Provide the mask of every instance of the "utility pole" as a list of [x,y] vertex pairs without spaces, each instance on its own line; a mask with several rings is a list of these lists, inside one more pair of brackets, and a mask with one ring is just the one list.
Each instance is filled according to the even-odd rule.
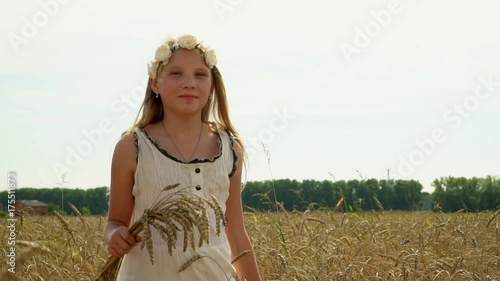
[[389,184],[390,178],[390,169],[387,169],[387,184]]
[[65,182],[66,174],[67,173],[63,173],[61,176],[61,182],[57,183],[60,187],[61,185],[61,190],[62,194],[61,199],[61,211],[65,212],[64,211],[64,187],[65,183],[70,183],[66,181]]

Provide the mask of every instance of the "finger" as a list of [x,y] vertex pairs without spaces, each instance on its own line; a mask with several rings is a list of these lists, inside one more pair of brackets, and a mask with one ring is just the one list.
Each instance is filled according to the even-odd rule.
[[136,242],[134,238],[127,229],[122,229],[119,233],[122,239],[128,243],[128,244],[132,246],[136,244]]
[[123,256],[114,249],[115,248],[110,247],[108,247],[108,251],[112,256],[116,257],[120,257]]
[[130,249],[130,246],[128,246],[124,248],[118,247],[114,248],[115,252],[120,256],[122,256],[128,253]]
[[137,242],[136,241],[134,237],[130,234],[128,234],[125,238],[124,236],[124,240],[130,245],[128,246],[135,246]]
[[135,240],[138,242],[140,242],[144,239],[142,237],[138,235],[138,236],[135,237]]
[[125,254],[121,254],[121,253],[114,252],[113,256],[118,258],[122,258]]
[[117,249],[118,249],[122,251],[127,251],[132,246],[128,243],[129,242],[124,240],[120,240],[116,242]]

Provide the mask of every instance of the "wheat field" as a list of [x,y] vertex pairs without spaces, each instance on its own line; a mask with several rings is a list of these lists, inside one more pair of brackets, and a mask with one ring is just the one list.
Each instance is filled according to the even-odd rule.
[[[499,212],[470,213],[390,212],[339,213],[328,210],[321,211],[289,212],[283,210],[278,213],[244,213],[247,230],[252,240],[263,280],[463,280],[500,281],[500,219]],[[16,247],[16,263],[15,274],[8,271],[9,266],[5,261],[0,264],[0,280],[26,280],[75,281],[92,280],[107,260],[108,256],[101,233],[107,218],[100,216],[56,216],[32,217],[25,215],[17,218],[15,231]],[[6,226],[2,232],[0,259],[7,261],[11,245],[7,245],[10,232]],[[3,218],[4,225],[9,225],[8,218]]]

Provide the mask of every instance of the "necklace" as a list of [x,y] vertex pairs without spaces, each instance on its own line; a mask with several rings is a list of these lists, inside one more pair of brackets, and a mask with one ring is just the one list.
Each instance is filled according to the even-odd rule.
[[[184,157],[180,151],[176,144],[172,138],[169,134],[164,125],[163,122],[160,122],[167,136],[172,143],[177,152],[184,162],[188,162]],[[200,128],[198,139],[195,147],[191,155],[188,159],[191,160],[196,152],[199,145],[201,139],[201,135],[203,127],[204,124],[202,122],[202,126]]]

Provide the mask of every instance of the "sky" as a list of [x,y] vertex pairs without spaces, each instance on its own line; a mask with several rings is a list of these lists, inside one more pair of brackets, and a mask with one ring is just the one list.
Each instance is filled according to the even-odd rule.
[[298,179],[345,180],[366,178],[387,179],[413,179],[421,182],[425,191],[432,192],[432,180],[443,177],[480,177],[500,175],[500,38],[498,34],[500,2],[492,0],[465,1],[449,0],[332,1],[236,0],[137,1],[56,0],[17,1],[0,0],[0,118],[2,125],[0,173],[6,177],[11,170],[17,172],[17,187],[48,187],[63,186],[83,189],[109,185],[112,153],[120,134],[132,125],[144,96],[148,60],[153,58],[155,48],[164,37],[192,33],[216,50],[219,68],[225,81],[232,120],[245,142],[249,158],[246,180]]

